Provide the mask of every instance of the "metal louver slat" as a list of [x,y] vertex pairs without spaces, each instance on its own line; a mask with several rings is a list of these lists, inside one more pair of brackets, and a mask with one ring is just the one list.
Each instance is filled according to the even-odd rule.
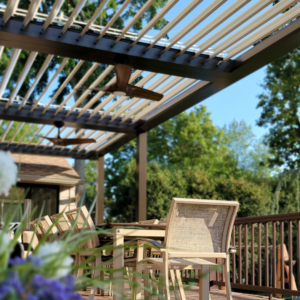
[[46,106],[42,113],[43,114],[45,113],[51,104],[55,101],[58,96],[62,91],[69,83],[76,73],[80,68],[84,62],[83,60],[80,60],[78,64],[76,66],[67,77],[53,96],[49,102]]
[[298,5],[292,8],[283,14],[281,15],[276,19],[266,25],[238,44],[234,46],[228,50],[228,54],[224,61],[226,61],[230,59],[241,52],[254,44],[265,37],[271,34],[278,29],[283,26],[290,22],[294,19],[300,15],[300,6],[298,3]]
[[214,58],[216,56],[220,53],[236,43],[261,26],[269,21],[288,8],[293,4],[297,2],[297,0],[282,0],[260,15],[225,40],[215,47],[214,48],[214,53],[208,58],[210,59]]
[[90,19],[89,21],[83,29],[80,34],[79,37],[80,38],[88,31],[93,23],[97,18],[101,12],[103,8],[107,2],[109,0],[103,0],[100,4],[99,6],[93,15]]
[[52,8],[46,20],[43,25],[42,30],[42,32],[44,32],[54,20],[56,17],[61,7],[65,0],[56,0],[52,7]]
[[55,113],[56,116],[60,110],[61,112],[61,110],[70,98],[76,93],[76,89],[80,88],[80,87],[88,78],[95,70],[99,65],[99,63],[94,63],[92,66],[79,81],[75,86],[73,91],[66,97],[57,109]]
[[214,35],[210,37],[202,43],[199,45],[200,51],[199,51],[194,55],[192,59],[198,56],[209,48],[215,44],[227,35],[234,31],[234,30],[247,21],[257,14],[257,13],[265,8],[273,2],[273,0],[269,0],[265,1],[259,1],[255,3],[248,9],[242,13],[229,23],[221,28],[223,29],[218,31],[217,31]]
[[142,16],[148,9],[156,0],[148,0],[142,7],[128,23],[124,28],[121,33],[118,37],[114,42],[115,45],[120,39],[124,37],[124,36],[127,32]]
[[36,100],[32,106],[31,111],[31,112],[36,108],[42,99],[45,95],[51,85],[56,79],[58,75],[59,75],[66,64],[68,62],[69,58],[64,58],[64,59],[55,73],[48,84],[47,85],[40,96],[39,97],[37,101]]
[[89,87],[83,93],[76,101],[72,106],[70,109],[70,110],[67,115],[68,116],[74,109],[80,105],[85,98],[91,93],[91,89],[95,88],[98,85],[104,80],[115,67],[116,66],[111,65],[107,67]]
[[165,14],[169,12],[169,10],[177,4],[179,0],[173,0],[171,1],[170,1],[152,18],[138,34],[139,35],[129,47],[130,48],[131,48],[154,26],[158,23],[158,21],[162,19]]
[[61,31],[60,35],[62,36],[70,27],[73,23],[80,12],[84,6],[87,1],[88,0],[79,0],[75,8],[73,9],[72,13],[68,19],[68,20]]
[[54,56],[55,55],[48,55],[45,60],[38,73],[34,81],[27,92],[23,99],[21,104],[19,105],[18,110],[19,110],[24,106],[26,102],[30,97],[34,90],[37,85],[45,72],[47,69],[50,63]]
[[99,36],[96,40],[95,43],[99,41],[105,34],[115,22],[120,15],[122,13],[132,0],[126,0],[122,5],[116,12],[112,18],[108,23],[105,28],[104,28]]
[[8,0],[7,2],[6,9],[4,13],[2,23],[4,24],[15,14],[16,10],[18,7],[20,0]]
[[215,0],[198,14],[197,16],[182,29],[173,37],[170,39],[171,43],[162,51],[162,54],[169,50],[172,46],[185,36],[191,31],[199,24],[208,17],[222,5],[228,0]]
[[173,28],[183,19],[195,8],[204,0],[193,0],[178,14],[163,28],[160,31],[154,38],[155,38],[155,40],[152,44],[148,46],[146,50],[148,51],[149,50],[162,38]]
[[12,53],[9,61],[3,76],[2,79],[2,81],[0,87],[0,99],[3,95],[4,91],[5,91],[9,80],[11,76],[16,64],[18,59],[21,52],[21,49],[14,49]]
[[238,0],[235,2],[217,17],[205,26],[192,37],[187,41],[185,43],[185,48],[180,51],[177,55],[178,56],[185,52],[186,51],[193,45],[207,35],[213,30],[229,18],[237,11],[247,4],[250,0]]
[[23,22],[23,28],[25,28],[29,23],[36,15],[41,4],[42,0],[35,0],[30,2],[30,7],[29,5],[28,11]]
[[21,73],[16,84],[6,105],[5,108],[8,108],[9,104],[10,106],[11,104],[17,95],[25,79],[33,64],[38,53],[36,52],[31,52]]

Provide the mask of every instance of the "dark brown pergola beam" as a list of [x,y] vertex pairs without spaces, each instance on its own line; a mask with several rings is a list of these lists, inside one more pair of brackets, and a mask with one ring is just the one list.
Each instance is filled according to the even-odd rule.
[[0,142],[0,150],[7,151],[9,151],[13,153],[34,154],[43,155],[50,155],[66,157],[81,159],[93,159],[93,160],[97,159],[97,154],[95,151],[91,151],[87,153],[85,149],[79,152],[75,149],[72,151],[68,151],[71,150],[67,148],[63,149],[59,147],[53,148],[55,147],[50,146],[40,145],[36,147],[36,145],[32,144],[29,145],[25,143],[11,143],[7,142],[3,141],[5,142]]
[[[233,61],[229,61],[225,64],[217,65],[222,58],[215,58],[210,61],[206,62],[208,55],[201,55],[190,61],[194,53],[190,52],[186,52],[175,59],[176,55],[180,50],[170,49],[160,57],[160,54],[165,47],[155,46],[145,53],[148,44],[139,42],[128,51],[129,45],[133,42],[127,39],[122,39],[112,48],[115,38],[106,34],[96,45],[94,43],[99,34],[89,32],[79,40],[77,40],[80,33],[78,30],[70,29],[60,38],[61,27],[54,25],[49,26],[45,32],[41,34],[42,23],[33,21],[23,30],[22,25],[23,20],[16,18],[11,18],[5,25],[0,27],[0,44],[8,47],[17,48],[49,54],[80,59],[84,60],[113,65],[117,54],[127,55],[129,59],[129,64],[135,69],[137,69],[183,77],[199,79],[209,81],[225,78],[227,74],[239,65],[239,62]],[[0,25],[2,22],[2,17],[0,17]]]
[[[99,114],[93,117],[94,118],[89,119],[90,114],[88,113],[83,114],[82,116],[78,118],[79,112],[75,111],[68,116],[66,116],[69,111],[67,110],[62,110],[55,116],[56,109],[49,108],[45,113],[46,114],[42,114],[44,107],[39,107],[35,108],[31,114],[31,106],[25,106],[19,110],[18,109],[19,105],[14,104],[5,109],[5,102],[0,103],[0,119],[7,120],[12,120],[16,121],[40,124],[53,125],[54,121],[63,121],[67,127],[79,128],[96,130],[109,131],[121,133],[125,133],[134,134],[136,131],[131,124],[131,119],[126,120],[124,123],[120,123],[122,120],[122,118],[117,118],[112,122],[108,122],[112,119],[109,115],[102,119],[101,119]],[[134,125],[138,127],[138,124]]]
[[147,220],[147,132],[143,132],[137,136],[136,145],[137,150],[136,157],[136,206],[135,204],[136,210],[136,221],[140,221]]

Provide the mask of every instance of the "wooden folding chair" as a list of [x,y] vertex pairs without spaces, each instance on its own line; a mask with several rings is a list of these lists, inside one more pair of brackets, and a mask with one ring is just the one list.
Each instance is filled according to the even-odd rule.
[[66,214],[67,213],[60,213],[50,216],[50,217],[53,223],[55,223],[55,225],[58,231],[60,237],[62,237],[65,233],[71,229],[71,224]]
[[[230,281],[230,264],[229,255],[231,251],[230,243],[231,233],[239,205],[239,203],[235,201],[202,200],[174,198],[171,205],[166,230],[165,241],[165,245],[160,245],[155,241],[152,242],[162,254],[162,258],[148,258],[137,264],[137,272],[144,270],[160,270],[165,289],[165,295],[166,299],[170,300],[169,273],[174,290],[176,299],[186,300],[181,278],[180,270],[200,270],[199,288],[200,299],[209,299],[209,267],[218,265],[207,260],[213,258],[219,258],[223,267],[223,271],[226,288],[227,300],[232,300]],[[143,247],[145,243],[152,243],[141,240],[138,245]],[[137,299],[141,298],[140,289],[137,292]]]
[[[21,237],[23,246],[24,248],[24,256],[27,257],[38,245],[38,240],[37,235],[33,232],[35,231],[28,230],[24,230],[22,233]],[[29,247],[30,245],[31,247],[31,248]]]
[[[101,246],[97,235],[87,241],[82,247],[82,249],[91,250],[78,253],[77,252],[75,264],[79,265],[83,262],[86,257],[95,256],[94,266],[95,270],[92,275],[94,278],[98,278],[103,281],[104,277],[104,273],[102,271],[98,270],[102,263],[101,257],[101,253],[97,251],[97,248]],[[84,233],[84,231],[95,231],[96,229],[93,221],[86,207],[83,206],[78,208],[65,212],[65,214],[71,224],[75,221],[74,232],[79,233]],[[94,299],[94,294],[95,296],[96,291],[102,295],[104,295],[104,291],[93,287],[91,291],[89,299]],[[82,274],[83,270],[77,272],[79,277]]]
[[[36,230],[36,234],[39,241],[40,241],[45,234],[50,228],[53,224],[49,216],[47,215],[40,218],[41,219],[38,218],[33,221],[29,223],[32,230]],[[58,235],[58,231],[56,227],[57,226],[53,226],[48,234],[46,241],[54,240]]]

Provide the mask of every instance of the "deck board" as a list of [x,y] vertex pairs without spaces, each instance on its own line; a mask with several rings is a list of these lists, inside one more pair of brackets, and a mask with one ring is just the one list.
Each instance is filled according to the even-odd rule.
[[[238,293],[234,292],[232,294],[233,296],[233,300],[267,300],[268,298],[269,297],[257,295],[244,293]],[[197,287],[192,287],[188,290],[186,290],[186,299],[189,300],[198,300],[199,298],[199,288]],[[211,298],[211,300],[226,300],[226,296],[225,291],[219,290],[217,291],[212,291],[210,292]],[[112,300],[112,297],[108,296],[107,292],[106,291],[104,296],[96,295],[94,299],[97,300]],[[85,292],[80,290],[80,294],[86,299],[88,299],[88,297],[89,291]],[[172,292],[171,294],[171,298],[175,300],[175,298]],[[126,290],[129,296],[129,289],[126,289]],[[152,299],[157,299],[157,297],[152,297]],[[273,300],[276,300],[276,298],[273,298]]]

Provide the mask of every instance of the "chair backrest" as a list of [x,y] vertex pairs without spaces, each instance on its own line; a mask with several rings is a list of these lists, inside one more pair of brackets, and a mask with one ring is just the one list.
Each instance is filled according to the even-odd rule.
[[22,242],[24,246],[24,250],[30,252],[31,250],[32,249],[28,249],[28,245],[29,246],[31,242],[31,246],[33,250],[34,249],[38,246],[38,239],[36,234],[32,231],[28,230],[24,230],[22,233]]
[[160,221],[156,219],[153,219],[149,220],[139,221],[139,224],[151,224],[149,225],[154,224],[158,224],[159,222]]
[[223,253],[228,252],[232,229],[239,205],[239,203],[235,201],[205,200],[173,198],[170,209],[166,231],[166,247],[168,251],[174,253],[178,252],[183,253]]
[[55,223],[55,225],[57,228],[60,236],[62,236],[66,231],[70,230],[71,226],[71,224],[66,214],[64,213],[61,213],[50,216],[50,217],[53,223]]
[[[95,226],[93,221],[86,207],[82,206],[82,207],[78,208],[68,211],[65,213],[70,222],[75,222],[76,220],[75,231],[76,232],[81,232],[85,230],[95,230]],[[89,240],[83,247],[88,249],[97,247],[100,245],[98,236],[95,236]]]
[[[41,219],[38,218],[31,222],[30,221],[30,226],[32,230],[35,230],[37,226],[36,235],[40,241],[43,236],[49,229],[53,224],[49,216],[47,215],[42,217],[41,218]],[[46,240],[48,241],[54,236],[58,234],[58,231],[56,227],[54,226],[53,226],[48,234],[47,238]]]

